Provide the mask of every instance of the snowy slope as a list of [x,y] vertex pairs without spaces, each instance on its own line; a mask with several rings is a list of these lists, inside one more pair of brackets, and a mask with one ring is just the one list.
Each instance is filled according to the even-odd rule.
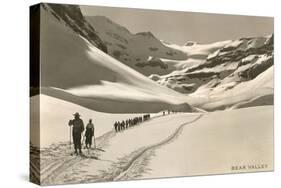
[[[120,121],[139,116],[144,114],[128,113],[122,113],[118,114],[106,113],[94,111],[72,103],[45,95],[40,95],[40,106],[41,104],[40,113],[41,117],[40,121],[41,143],[41,147],[47,146],[53,143],[65,142],[69,140],[69,127],[67,124],[69,119],[73,119],[73,114],[77,111],[80,113],[85,125],[91,117],[96,127],[96,138],[108,132],[113,130],[113,125],[115,121]],[[179,124],[176,124],[167,129],[169,135],[169,129],[173,129]],[[140,133],[134,132],[134,134],[143,135]],[[32,97],[31,102],[36,102]],[[158,123],[159,129],[162,125]],[[141,128],[145,132],[146,128]],[[155,116],[152,113],[151,117]],[[77,110],[74,112],[73,109]],[[185,114],[181,116],[186,116]]]
[[[143,151],[168,142],[173,138],[175,138],[179,130],[183,123],[190,124],[200,118],[200,114],[192,113],[179,113],[164,116],[156,117],[137,126],[133,127],[121,132],[116,133],[112,131],[101,136],[99,135],[96,136],[97,145],[98,149],[90,151],[90,156],[97,160],[90,160],[92,159],[76,156],[70,156],[69,153],[72,152],[69,147],[67,140],[67,135],[64,142],[56,142],[47,147],[41,148],[41,180],[43,185],[52,184],[60,184],[64,182],[72,183],[81,182],[108,181],[109,178],[117,180],[118,176],[137,159],[142,156]],[[65,119],[60,120],[62,116],[58,118],[52,117],[58,119],[54,123],[53,128],[48,128],[49,125],[47,119],[44,119],[42,126],[47,126],[45,129],[44,139],[49,139],[56,136],[62,138],[60,134],[68,135],[68,126],[64,124]],[[95,113],[91,115],[96,126],[96,133],[99,134],[103,126],[108,126],[105,124],[116,117],[118,121],[118,115],[112,117],[110,116],[99,114]],[[62,105],[59,101],[54,101],[52,102],[47,99],[48,104],[57,105],[62,108],[65,105],[69,107],[70,104],[66,104]],[[87,119],[88,115],[83,110],[82,119]],[[100,122],[98,121],[103,118],[110,118],[110,120]],[[89,155],[87,150],[83,148],[82,150],[86,156]],[[50,131],[55,128],[63,131],[62,132]],[[72,114],[65,114],[66,120]],[[63,124],[58,124],[59,120]],[[55,116],[55,110],[52,115]],[[125,117],[126,113],[121,116]],[[92,178],[88,179],[89,175]]]
[[[96,135],[98,137],[112,130],[115,121],[120,121],[126,119],[135,117],[142,114],[116,114],[104,113],[91,110],[76,104],[45,95],[38,95],[31,98],[30,106],[37,106],[40,98],[40,110],[35,110],[32,117],[31,122],[32,130],[40,131],[40,144],[41,148],[49,146],[55,143],[65,142],[69,141],[69,131],[68,120],[73,119],[73,115],[76,111],[80,113],[85,125],[91,117],[95,125]],[[36,135],[33,136],[35,137],[31,137],[31,141],[36,147]],[[40,115],[40,120],[35,118]],[[40,130],[38,127],[40,124]]]
[[41,42],[41,76],[42,92],[51,96],[70,101],[83,106],[100,111],[121,112],[156,112],[165,109],[179,107],[186,111],[190,111],[191,107],[185,103],[187,102],[186,98],[182,95],[165,87],[161,86],[115,59],[94,46],[85,38],[75,32],[63,22],[55,18],[47,9],[42,12],[42,19]]
[[274,99],[274,95],[272,94],[267,94],[269,95],[265,95],[259,96],[255,98],[251,99],[247,101],[245,101],[238,103],[231,107],[233,108],[231,109],[244,108],[258,106],[262,106],[273,105]]
[[[148,166],[149,170],[142,174],[141,178],[155,178],[177,176],[188,176],[212,174],[239,173],[237,172],[273,170],[273,159],[274,155],[273,150],[274,145],[273,140],[273,106],[267,106],[265,107],[257,107],[228,111],[224,111],[209,113],[194,123],[190,126],[186,126],[178,139],[161,147],[156,149],[154,153],[149,159]],[[240,169],[236,171],[231,170],[231,166],[242,165],[256,165],[258,164],[266,164],[267,167],[263,169]],[[167,157],[172,153],[177,155],[177,157]]]
[[[231,111],[224,111],[202,114],[195,114],[181,113],[158,117],[120,133],[113,132],[102,138],[97,136],[97,142],[98,150],[91,150],[89,155],[86,149],[83,149],[84,154],[93,158],[76,157],[65,155],[71,152],[67,144],[61,143],[57,143],[43,150],[41,155],[42,157],[41,179],[43,184],[59,184],[66,183],[111,181],[178,176],[186,175],[186,176],[207,174],[234,173],[230,166],[244,164],[268,164],[267,168],[262,170],[273,170],[273,106],[240,109]],[[100,128],[103,124],[96,123],[97,128]],[[95,119],[100,118],[96,114]]]
[[[203,104],[197,104],[201,107],[207,110],[223,109],[228,108],[235,108],[244,106],[240,104],[246,103],[244,107],[250,106],[267,105],[273,105],[273,97],[268,97],[274,95],[274,89],[273,74],[274,70],[272,66],[252,80],[246,82],[242,82],[235,85],[235,86],[232,85],[228,86],[232,89],[226,89],[226,87],[218,87],[214,89],[210,92],[206,92],[209,94],[201,94],[201,96],[207,95],[208,101]],[[194,93],[193,96],[198,96],[199,94]],[[258,103],[256,100],[259,98]],[[251,104],[246,105],[248,103],[253,103]]]

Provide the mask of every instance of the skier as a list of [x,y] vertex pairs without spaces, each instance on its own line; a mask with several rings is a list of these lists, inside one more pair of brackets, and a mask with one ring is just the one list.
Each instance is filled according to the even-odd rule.
[[125,123],[124,119],[121,123],[121,129],[124,130],[125,128]]
[[121,130],[121,125],[119,121],[117,121],[117,129],[119,133]]
[[77,151],[78,148],[80,154],[82,154],[81,147],[81,135],[84,130],[84,124],[82,119],[80,119],[80,115],[77,111],[77,113],[73,114],[74,115],[74,119],[73,120],[69,120],[68,126],[73,126],[72,133],[73,140],[75,152],[75,154],[78,154]]
[[118,123],[116,122],[115,121],[114,126],[115,132],[118,132]]
[[92,119],[90,119],[89,122],[86,127],[85,138],[86,136],[85,144],[87,149],[90,148],[91,148],[92,142],[92,138],[94,134],[95,128],[94,129],[94,124],[92,123]]
[[127,118],[126,123],[126,130],[129,126],[129,120]]

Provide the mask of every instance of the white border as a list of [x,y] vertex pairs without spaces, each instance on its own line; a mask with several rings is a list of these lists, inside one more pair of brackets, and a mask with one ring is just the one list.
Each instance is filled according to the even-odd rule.
[[[1,65],[1,71],[0,75],[1,79],[1,109],[2,115],[0,123],[1,128],[0,135],[1,142],[0,169],[1,178],[0,187],[36,187],[27,181],[28,169],[29,165],[28,160],[29,121],[28,78],[28,65],[29,59],[28,38],[29,34],[28,21],[28,6],[40,2],[33,0],[20,1],[12,0],[1,2],[1,23],[1,41],[0,39],[1,49],[0,57]],[[280,178],[280,150],[280,108],[280,79],[280,36],[280,4],[278,0],[139,0],[105,0],[50,0],[47,2],[93,5],[156,9],[219,13],[265,16],[275,16],[275,106],[275,172],[273,173],[255,173],[235,175],[225,175],[196,177],[178,178],[110,183],[89,184],[79,185],[79,187],[91,187],[108,188],[112,186],[119,188],[133,187],[138,188],[150,186],[155,187],[169,188],[174,187],[213,187],[220,188],[263,187],[278,187],[281,181]],[[68,187],[77,187],[77,185],[72,185]]]

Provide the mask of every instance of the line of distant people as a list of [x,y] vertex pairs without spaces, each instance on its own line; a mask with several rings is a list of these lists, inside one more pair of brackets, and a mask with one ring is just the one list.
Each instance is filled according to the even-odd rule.
[[134,126],[138,125],[144,121],[146,121],[150,119],[150,114],[147,114],[142,116],[131,118],[126,120],[118,121],[115,122],[114,125],[115,132],[119,132]]
[[166,110],[168,111],[163,111],[162,114],[163,116],[168,115],[172,113],[173,114],[181,112],[182,112],[184,111],[176,110]]

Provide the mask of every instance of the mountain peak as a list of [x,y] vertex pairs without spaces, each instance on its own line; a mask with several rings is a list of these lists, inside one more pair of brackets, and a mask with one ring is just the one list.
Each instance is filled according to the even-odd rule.
[[136,33],[136,35],[145,36],[146,37],[157,38],[149,31],[147,32],[142,32]]
[[130,33],[130,31],[128,29],[121,25],[113,21],[109,18],[105,16],[99,15],[95,15],[97,16],[87,16],[87,20],[94,25],[98,25],[98,27],[102,26],[103,27],[110,28],[110,30],[114,29],[121,30],[126,33]]

